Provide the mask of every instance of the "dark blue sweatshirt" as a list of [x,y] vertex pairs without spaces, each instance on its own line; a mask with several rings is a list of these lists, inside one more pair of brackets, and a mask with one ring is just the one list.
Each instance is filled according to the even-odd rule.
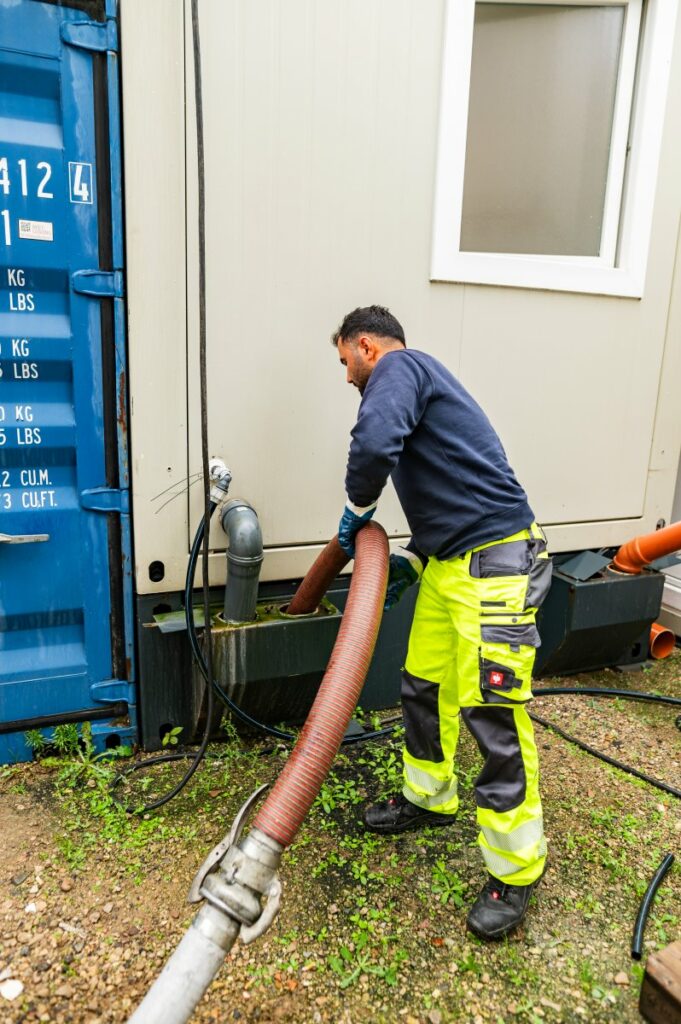
[[478,545],[500,539],[528,527],[534,518],[524,491],[514,475],[500,441],[484,412],[447,368],[429,354],[401,348],[387,353],[377,362],[364,391],[352,437],[347,468],[346,489],[349,499],[358,506],[372,505],[391,476],[412,534],[413,545],[420,553],[448,560]]

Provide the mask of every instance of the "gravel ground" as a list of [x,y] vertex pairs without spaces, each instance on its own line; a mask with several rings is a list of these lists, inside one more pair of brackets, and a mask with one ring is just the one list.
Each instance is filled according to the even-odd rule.
[[[641,1020],[636,1006],[643,967],[632,963],[628,949],[639,899],[663,854],[681,851],[680,801],[603,764],[545,729],[537,727],[550,861],[524,927],[508,941],[487,946],[466,933],[464,916],[484,877],[477,847],[472,784],[480,765],[474,743],[461,734],[461,814],[453,827],[406,834],[398,838],[369,836],[357,824],[362,802],[394,790],[399,780],[399,739],[346,749],[283,864],[283,910],[269,933],[250,947],[236,946],[193,1018],[197,1022],[403,1022],[407,1024],[551,1022],[631,1022]],[[4,845],[0,882],[0,1021],[4,1024],[110,1024],[125,1021],[194,916],[185,899],[192,876],[208,849],[221,837],[242,800],[260,783],[275,777],[287,753],[281,748],[264,757],[262,746],[236,743],[215,749],[188,789],[163,811],[142,818],[119,811],[108,797],[109,772],[100,762],[46,758],[31,765],[0,769],[0,832]],[[563,696],[537,698],[532,710],[614,757],[677,787],[681,786],[681,738],[674,709],[618,700]],[[681,650],[669,660],[631,676],[608,671],[559,682],[681,694]],[[681,938],[681,871],[676,864],[659,893],[646,931],[645,954]],[[170,764],[134,784],[146,800],[179,777],[179,767]]]

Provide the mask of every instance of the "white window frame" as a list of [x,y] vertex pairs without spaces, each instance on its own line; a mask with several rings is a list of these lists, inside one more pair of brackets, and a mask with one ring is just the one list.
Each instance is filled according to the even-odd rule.
[[[642,39],[642,0],[447,0],[443,60],[431,269],[432,281],[473,283],[636,297],[643,296],[678,0],[648,0]],[[549,4],[583,6],[625,6],[625,18],[613,122],[600,255],[596,257],[461,252],[460,243],[475,6],[476,2]]]

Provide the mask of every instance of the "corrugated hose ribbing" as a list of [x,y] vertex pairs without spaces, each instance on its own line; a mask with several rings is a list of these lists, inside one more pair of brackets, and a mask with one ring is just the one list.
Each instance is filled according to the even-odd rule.
[[[378,523],[370,522],[357,533],[355,564],[347,602],[338,634],[320,689],[293,751],[252,825],[286,847],[291,843],[326,778],[358,701],[371,661],[382,616],[387,582],[389,553],[386,533]],[[335,537],[318,558],[305,580],[306,590],[301,601],[290,605],[298,608],[298,612],[314,610],[333,577],[337,574],[342,550]],[[343,565],[348,561],[343,552]]]

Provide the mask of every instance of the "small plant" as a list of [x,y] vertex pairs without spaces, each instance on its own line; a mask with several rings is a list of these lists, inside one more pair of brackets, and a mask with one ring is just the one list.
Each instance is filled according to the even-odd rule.
[[458,962],[459,970],[463,973],[469,972],[478,977],[484,972],[482,967],[475,958],[471,952]]
[[108,749],[98,754],[93,742],[90,722],[84,722],[79,733],[77,725],[70,724],[56,727],[52,738],[47,745],[48,749],[53,748],[57,750],[59,757],[45,758],[45,763],[57,765],[60,769],[57,779],[57,789],[72,789],[84,784],[93,787],[106,788],[111,780],[111,769],[105,762],[132,754],[131,748],[124,746]]
[[362,974],[372,975],[384,981],[388,986],[393,987],[397,984],[400,965],[409,956],[404,949],[394,948],[394,936],[387,936],[376,933],[376,923],[380,916],[378,911],[371,910],[366,918],[357,914],[351,916],[350,920],[355,926],[350,943],[339,946],[339,955],[331,955],[327,961],[331,969],[339,978],[339,988],[344,989],[355,983]]
[[579,977],[582,988],[586,992],[590,992],[595,984],[595,977],[592,964],[589,960],[583,960],[579,967]]
[[41,756],[47,746],[47,742],[42,733],[38,730],[27,730],[24,735],[25,741],[26,743],[32,751],[35,757]]
[[179,737],[183,730],[183,726],[176,726],[165,732],[162,738],[162,747],[177,746],[179,742]]
[[92,743],[92,732],[90,722],[85,722],[82,726],[82,745],[77,725],[71,723],[55,726],[52,743],[58,754],[64,757],[70,757],[77,756],[84,749],[94,750]]
[[315,802],[316,806],[321,806],[325,813],[329,813],[337,807],[358,804],[364,799],[359,791],[355,779],[341,780],[335,772],[331,772],[322,786]]
[[443,859],[438,859],[432,869],[432,876],[431,891],[436,894],[440,902],[444,904],[451,903],[457,908],[461,908],[464,904],[464,896],[466,892],[466,885],[456,872],[448,870]]
[[[26,743],[31,749],[36,757],[41,758],[47,755],[58,755],[62,757],[71,757],[76,755],[80,748],[80,739],[77,725],[71,723],[56,725],[50,738],[46,737],[40,730],[27,730],[24,735]],[[85,722],[83,728],[84,733],[90,724]]]

